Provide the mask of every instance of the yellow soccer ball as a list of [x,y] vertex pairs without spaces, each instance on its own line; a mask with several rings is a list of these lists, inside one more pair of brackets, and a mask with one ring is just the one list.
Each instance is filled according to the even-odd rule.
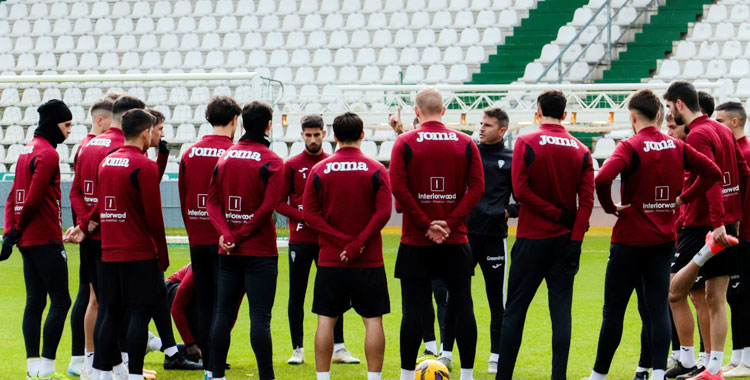
[[415,380],[446,380],[450,379],[450,373],[448,369],[445,365],[440,362],[436,360],[426,360],[417,365],[415,373]]

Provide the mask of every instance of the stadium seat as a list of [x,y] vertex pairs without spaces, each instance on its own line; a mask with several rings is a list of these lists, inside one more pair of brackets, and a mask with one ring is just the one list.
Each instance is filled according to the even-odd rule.
[[25,137],[25,132],[22,126],[16,125],[11,125],[6,129],[1,143],[7,145],[12,144],[22,143]]
[[[5,163],[9,164],[13,164],[13,169],[15,166],[15,164],[18,159],[19,156],[22,149],[23,149],[23,145],[19,144],[13,144],[7,149],[7,153],[5,157]],[[13,171],[15,170],[10,170]]]
[[728,76],[731,78],[737,79],[745,77],[750,75],[750,62],[746,59],[737,59],[732,61],[729,69]]
[[681,59],[685,60],[693,58],[697,54],[697,50],[695,44],[691,41],[684,40],[679,42],[673,54],[673,58]]
[[694,25],[692,33],[690,39],[696,41],[705,41],[711,38],[713,34],[711,25],[707,23],[699,22]]
[[685,63],[684,69],[683,67],[682,77],[686,79],[697,79],[704,75],[705,71],[703,62],[699,60],[690,60]]
[[705,76],[710,79],[717,79],[722,77],[726,75],[727,71],[727,67],[726,62],[722,59],[714,59],[708,62],[706,69]]
[[610,157],[614,152],[616,145],[615,141],[610,138],[603,138],[598,139],[595,144],[593,153],[592,154],[592,158],[597,159],[605,159]]
[[709,7],[708,14],[703,20],[710,23],[720,23],[724,21],[728,18],[727,9],[724,5],[716,4],[716,5]]
[[655,78],[669,80],[676,78],[680,73],[680,66],[678,61],[669,59],[662,61],[658,74],[653,77]]
[[175,133],[174,140],[175,143],[191,143],[195,142],[197,138],[195,128],[192,124],[180,124]]
[[287,159],[289,156],[289,149],[286,143],[278,141],[274,141],[271,146],[271,150],[283,159]]
[[378,154],[377,146],[375,142],[366,140],[362,141],[361,146],[360,148],[363,153],[369,157],[373,158],[377,158]]
[[[16,96],[13,104],[17,104],[23,107],[29,107],[38,106],[41,102],[41,95],[39,89],[35,88],[29,88],[25,89],[19,103],[17,96],[18,93],[13,89]],[[10,92],[9,90],[4,91],[3,95]],[[0,103],[5,103],[1,99]]]

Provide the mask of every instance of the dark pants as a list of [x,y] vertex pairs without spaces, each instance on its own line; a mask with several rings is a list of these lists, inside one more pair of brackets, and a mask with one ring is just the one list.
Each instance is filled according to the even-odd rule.
[[[303,329],[304,315],[304,305],[310,270],[313,262],[317,263],[319,251],[319,246],[315,244],[289,244],[289,284],[288,317],[292,343],[293,348],[304,347],[303,342],[304,333]],[[334,343],[344,343],[343,324],[343,315],[340,315],[334,327]]]
[[732,349],[737,350],[742,349],[746,347],[750,347],[750,330],[747,325],[750,318],[750,284],[747,283],[750,272],[749,268],[750,260],[748,257],[750,246],[747,242],[743,241],[739,246],[738,265],[739,269],[735,275],[731,276],[729,287],[727,295],[727,300],[731,310]]
[[[67,315],[71,302],[68,287],[67,255],[61,243],[39,246],[19,247],[23,260],[23,268],[26,291],[26,302],[22,325],[27,357],[39,357],[40,347],[40,339],[43,340],[42,358],[55,359],[57,350],[63,331]],[[42,337],[41,321],[43,313],[47,303],[47,295],[50,299],[50,307],[45,321]]]
[[[116,363],[120,361],[120,349],[118,343],[120,332],[123,327],[127,333],[127,338],[123,345],[128,355],[128,366],[130,374],[142,374],[148,328],[154,309],[154,305],[139,305],[107,304],[100,307],[100,314],[104,315],[99,338],[96,344],[97,349],[94,355],[103,355],[101,360],[105,363]],[[111,370],[112,365],[108,365],[101,371]]]
[[[440,279],[433,279],[431,283],[432,287],[432,291],[437,305],[437,317],[441,344],[445,344],[450,343],[452,351],[453,342],[455,337],[455,331],[451,331],[452,337],[448,343],[447,339],[445,321],[448,297],[448,291],[444,280]],[[434,328],[435,314],[435,308],[431,302],[425,306],[422,318],[423,328],[422,326],[423,340],[425,342],[435,341],[436,339]]]
[[674,242],[646,247],[633,247],[620,244],[612,244],[606,273],[603,318],[594,370],[599,373],[605,374],[609,372],[612,359],[621,339],[625,312],[633,290],[640,286],[644,289],[641,294],[650,328],[651,363],[654,369],[665,370],[670,343],[670,333],[668,303],[670,265]]
[[577,261],[569,264],[561,251],[571,242],[568,234],[559,237],[548,239],[517,239],[511,251],[511,262],[508,286],[508,297],[504,314],[499,356],[500,361],[496,380],[511,380],[521,342],[527,311],[542,281],[546,282],[548,290],[549,307],[552,324],[552,380],[565,380],[571,339],[571,310],[574,278],[577,271]]
[[195,285],[195,296],[197,307],[197,330],[193,337],[201,350],[203,358],[204,369],[209,370],[210,358],[210,341],[209,337],[216,306],[217,278],[218,274],[218,246],[212,245],[207,246],[190,246],[191,263]]
[[83,356],[85,352],[85,336],[84,325],[85,317],[90,295],[90,282],[86,268],[83,255],[79,253],[80,264],[79,269],[79,286],[75,301],[71,310],[70,324],[71,328],[71,352],[72,356]]
[[251,323],[250,334],[250,341],[257,361],[260,380],[269,380],[274,379],[272,342],[270,325],[272,308],[274,303],[278,270],[278,257],[261,257],[220,255],[218,259],[218,281],[217,304],[211,331],[211,368],[214,378],[224,377],[226,360],[230,342],[231,329],[238,313],[237,302],[244,292],[247,296]]
[[163,280],[163,272],[160,292],[160,298],[153,311],[152,317],[159,336],[162,341],[161,351],[167,348],[176,346],[176,342],[172,326],[171,307],[171,303],[168,299],[168,294],[166,286]]

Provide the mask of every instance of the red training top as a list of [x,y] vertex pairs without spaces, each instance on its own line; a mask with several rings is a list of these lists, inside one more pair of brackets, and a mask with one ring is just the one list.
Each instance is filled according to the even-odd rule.
[[195,293],[195,285],[191,263],[189,263],[168,278],[167,282],[175,283],[179,283],[171,308],[171,313],[178,331],[185,345],[189,345],[195,342],[194,338],[190,330],[186,310],[193,301]]
[[62,243],[61,222],[61,198],[59,160],[59,156],[56,150],[49,141],[39,136],[35,135],[31,142],[25,145],[21,152],[17,161],[14,181],[6,202],[4,228],[7,233],[15,225],[18,232],[23,232],[18,243],[19,247],[35,246]]
[[[738,232],[739,238],[746,240],[750,240],[750,203],[748,198],[743,201],[743,216],[740,223],[740,229]],[[750,143],[745,135],[739,139],[737,139],[737,145],[746,161],[750,164]],[[747,192],[745,197],[747,198]]]
[[[106,156],[115,151],[124,144],[124,136],[121,129],[111,128],[98,136],[94,137],[86,144],[81,143],[75,166],[75,174],[70,193],[71,206],[78,218],[77,223],[83,231],[87,231],[88,226],[83,224],[83,219],[88,216],[98,203],[98,196],[96,192],[98,185],[97,177],[99,169],[99,165]],[[86,237],[90,239],[101,240],[100,228],[98,228],[90,235]]]
[[179,174],[179,191],[182,214],[189,240],[190,246],[213,245],[218,245],[219,237],[208,216],[207,205],[209,186],[209,181],[218,160],[233,144],[229,137],[217,135],[206,135],[185,152],[181,158]]
[[102,262],[142,261],[157,258],[162,271],[167,269],[169,262],[162,210],[158,171],[156,163],[148,159],[138,147],[126,145],[106,157],[101,163],[98,175],[97,194],[102,200],[84,221],[84,225],[88,225],[89,219],[100,222],[102,241]]
[[[237,244],[230,254],[248,256],[277,256],[276,233],[273,218],[273,212],[278,204],[283,184],[283,160],[265,145],[248,139],[243,139],[229,149],[218,161],[211,180],[207,205],[210,221],[226,242]],[[221,248],[218,254],[229,254]]]
[[[565,130],[563,126],[555,124],[542,124],[538,130],[518,137],[513,151],[512,172],[512,180],[515,199],[521,203],[518,222],[517,238],[548,239],[571,233],[571,241],[582,241],[587,228],[593,207],[594,179],[591,154],[588,148]],[[562,224],[558,221],[564,209],[575,214],[575,222],[572,230]]]
[[[711,226],[715,228],[719,226],[738,222],[742,217],[742,198],[741,193],[745,191],[750,171],[730,129],[722,124],[710,119],[706,116],[702,115],[691,122],[686,128],[689,132],[685,141],[691,146],[714,162],[719,168],[722,173],[722,181],[713,186],[720,188],[720,192],[712,191],[700,196],[693,202],[686,205],[683,226]],[[723,193],[723,207],[718,210],[709,208],[708,197],[720,197]],[[687,180],[687,186],[692,185],[697,179],[697,174],[690,173]]]
[[[311,172],[311,179],[307,182],[304,194],[304,221],[319,233],[320,250],[318,265],[326,267],[344,267],[371,268],[383,266],[381,229],[386,225],[391,215],[392,204],[390,182],[385,167],[378,162],[364,155],[357,147],[341,147],[335,154],[315,165]],[[340,255],[343,251],[347,251],[348,263],[341,262]]]
[[289,218],[289,226],[290,234],[289,243],[294,244],[318,244],[318,234],[312,229],[308,228],[303,220],[303,197],[308,176],[313,166],[319,162],[330,156],[324,151],[317,155],[311,154],[305,150],[301,153],[287,160],[284,165],[284,186],[282,192],[281,200],[276,210],[281,214]]
[[[678,208],[675,199],[679,196],[683,202],[689,203],[708,190],[715,188],[714,184],[721,179],[721,174],[717,166],[710,160],[682,141],[670,137],[660,132],[656,127],[651,126],[640,130],[636,135],[620,142],[612,155],[601,168],[595,180],[598,198],[605,212],[612,214],[618,214],[611,197],[612,182],[618,174],[622,173],[621,192],[621,204],[631,206],[619,212],[618,219],[614,227],[611,242],[634,246],[651,246],[677,240],[674,226],[678,215]],[[683,189],[683,175],[685,169],[698,174],[698,180],[689,188]],[[718,200],[710,207],[720,207]]]
[[484,177],[481,157],[478,149],[469,136],[461,132],[448,129],[439,121],[429,121],[421,124],[419,128],[399,135],[393,147],[390,166],[390,177],[393,193],[404,214],[401,243],[409,245],[424,246],[435,244],[425,236],[432,221],[443,220],[447,222],[451,232],[445,244],[463,244],[468,242],[467,234],[466,219],[481,198],[484,192]]

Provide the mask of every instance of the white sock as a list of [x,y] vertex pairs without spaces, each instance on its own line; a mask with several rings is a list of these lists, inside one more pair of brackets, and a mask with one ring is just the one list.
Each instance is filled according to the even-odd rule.
[[84,370],[88,369],[92,369],[93,363],[94,352],[87,352],[84,361]]
[[460,373],[460,380],[473,380],[473,368],[461,368]]
[[220,378],[214,378],[211,380],[226,380],[226,377],[222,377]]
[[636,369],[636,373],[643,372],[649,372],[650,368],[646,368],[638,366]]
[[601,374],[593,370],[592,370],[591,374],[588,379],[591,380],[605,380],[607,375],[605,374]]
[[330,380],[330,371],[326,372],[316,372],[316,376],[317,380]]
[[444,357],[450,360],[452,360],[453,351],[442,351],[441,356],[442,357]]
[[750,367],[750,347],[747,347],[743,348],[743,351],[741,363],[746,366],[749,367]]
[[124,377],[128,375],[129,373],[128,369],[124,363],[120,363],[113,368],[114,373],[119,377]]
[[122,363],[126,365],[129,361],[129,357],[127,352],[121,352],[121,355]]
[[680,358],[679,360],[683,367],[687,368],[691,368],[695,366],[695,357],[694,346],[681,346],[680,353]]
[[711,351],[709,360],[706,368],[710,374],[716,374],[720,371],[722,364],[724,355],[723,351]]
[[732,355],[730,360],[730,364],[736,366],[740,364],[742,357],[743,350],[739,349],[732,351]]
[[33,357],[35,358],[28,358],[27,361],[27,369],[28,375],[34,377],[38,376],[41,363],[41,358],[37,357]]
[[206,370],[205,372],[204,370],[204,374],[209,378],[212,378],[213,377],[212,372],[213,371],[210,371]]
[[128,380],[144,380],[144,379],[143,375],[131,374],[128,375]]
[[435,354],[435,353],[439,352],[437,350],[437,344],[435,340],[431,340],[433,341],[425,342],[425,346],[426,350],[427,350]]
[[41,377],[45,377],[55,372],[55,360],[42,357],[40,363],[39,372],[39,376]]
[[489,358],[489,362],[498,362],[499,360],[499,353],[491,353]]
[[101,371],[97,369],[93,368],[92,367],[90,374],[92,379],[95,380],[100,380],[101,376]]
[[699,362],[703,367],[707,366],[708,362],[708,354],[705,352],[700,352],[698,358],[699,358]]
[[680,351],[678,350],[673,350],[672,353],[671,358],[677,361],[679,361],[680,357]]
[[78,356],[71,356],[71,364],[75,362],[82,362],[84,360],[84,356],[82,355]]
[[162,340],[158,337],[152,337],[148,342],[148,350],[151,351],[157,351],[161,350],[162,344]]
[[700,252],[696,253],[692,260],[694,263],[700,267],[702,267],[713,255],[708,245],[704,245],[699,251]]
[[382,372],[368,372],[367,375],[368,380],[381,380],[382,376]]
[[655,369],[652,373],[650,379],[651,380],[665,380],[665,370],[661,370]]
[[179,352],[176,346],[171,346],[173,347],[169,347],[164,350],[164,354],[168,357],[172,357]]
[[334,346],[334,351],[337,351],[341,349],[345,349],[346,348],[344,343],[335,343]]
[[[402,367],[401,371],[400,380],[414,380],[415,378],[415,372],[414,370],[410,370],[404,369]],[[215,379],[213,380],[217,380],[219,379]]]

